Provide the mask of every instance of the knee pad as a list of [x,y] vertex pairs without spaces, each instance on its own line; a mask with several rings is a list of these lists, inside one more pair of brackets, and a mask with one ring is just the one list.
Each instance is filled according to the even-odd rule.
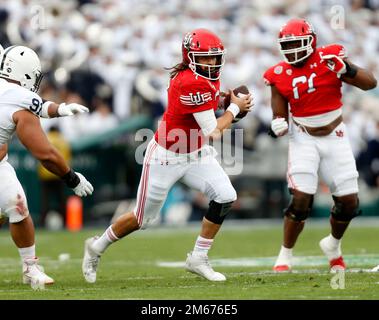
[[233,201],[232,202],[222,203],[218,203],[212,200],[209,204],[209,208],[206,214],[205,213],[205,218],[213,223],[221,225],[223,222],[226,216],[229,212],[231,208]]
[[362,211],[360,210],[359,209],[359,200],[357,196],[353,195],[351,196],[337,197],[333,196],[334,202],[335,203],[331,211],[331,215],[335,220],[344,222],[348,222],[350,221],[357,216],[361,215]]
[[301,222],[307,219],[312,209],[314,196],[312,195],[304,194],[304,195],[293,197],[291,202],[290,204],[284,211],[285,216],[286,216],[291,219],[298,222]]

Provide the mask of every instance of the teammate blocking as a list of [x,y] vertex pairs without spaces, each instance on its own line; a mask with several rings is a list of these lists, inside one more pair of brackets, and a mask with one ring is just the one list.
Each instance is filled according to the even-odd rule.
[[96,281],[96,274],[101,255],[111,244],[132,232],[145,227],[157,217],[172,185],[180,179],[189,186],[206,194],[210,200],[209,208],[202,221],[201,231],[195,243],[194,250],[187,255],[186,269],[211,281],[226,281],[225,275],[213,270],[208,261],[208,252],[212,245],[216,235],[237,196],[229,178],[215,158],[215,150],[205,143],[206,137],[219,138],[224,130],[229,127],[236,116],[241,112],[251,111],[252,99],[250,94],[238,99],[230,89],[231,103],[223,115],[216,119],[215,112],[218,106],[220,84],[219,79],[224,61],[225,50],[222,42],[217,35],[205,29],[196,29],[186,35],[182,43],[182,61],[171,69],[168,93],[168,105],[162,121],[154,137],[148,145],[144,160],[142,173],[137,196],[137,204],[134,210],[123,215],[99,237],[86,239],[82,269],[85,280],[92,283]]
[[375,87],[377,82],[372,73],[355,65],[348,59],[346,51],[342,45],[336,44],[318,47],[316,33],[308,22],[302,19],[292,19],[281,28],[278,41],[280,52],[285,60],[268,69],[263,76],[266,84],[271,87],[271,103],[273,114],[271,126],[271,135],[279,137],[289,133],[288,168],[287,174],[288,186],[293,199],[285,210],[284,225],[284,239],[273,270],[280,272],[292,270],[292,251],[297,239],[312,208],[313,198],[318,186],[318,171],[330,189],[334,202],[330,217],[331,231],[330,235],[322,239],[319,244],[330,263],[331,271],[346,269],[341,250],[341,240],[351,220],[360,214],[358,195],[358,174],[353,154],[349,142],[345,125],[342,118],[341,86],[343,82],[367,91]]
[[86,196],[92,194],[93,188],[83,175],[75,172],[69,167],[61,155],[49,142],[41,127],[39,117],[49,118],[66,116],[89,111],[86,107],[75,103],[69,104],[59,104],[49,101],[44,102],[37,93],[42,76],[40,60],[33,50],[24,46],[11,46],[2,51],[0,55],[0,184],[0,213],[9,219],[11,236],[18,249],[22,260],[23,283],[53,284],[54,280],[45,274],[36,256],[33,222],[29,212],[24,191],[13,168],[7,161],[7,144],[15,132],[20,141],[44,167],[64,180],[69,188],[72,188],[77,196]]

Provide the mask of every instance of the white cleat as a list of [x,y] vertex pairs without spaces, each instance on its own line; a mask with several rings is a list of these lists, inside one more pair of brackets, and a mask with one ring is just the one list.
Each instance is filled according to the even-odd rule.
[[185,265],[185,269],[190,272],[197,274],[203,277],[208,280],[213,281],[225,281],[226,277],[222,274],[213,270],[209,263],[208,257],[207,255],[203,255],[193,254],[193,252],[191,252],[187,254],[187,259]]
[[277,273],[286,273],[291,272],[292,268],[292,257],[293,259],[292,253],[292,249],[289,249],[282,246],[278,256],[273,267],[273,271]]
[[379,265],[375,267],[370,271],[375,272],[379,272]]
[[92,283],[96,282],[96,275],[97,269],[100,259],[100,255],[94,251],[91,247],[92,243],[98,238],[96,235],[95,237],[89,238],[85,241],[84,255],[82,265],[82,272],[84,277],[87,282]]
[[273,271],[277,272],[278,273],[287,273],[292,271],[292,256],[290,257],[288,256],[286,257],[279,255],[273,267]]
[[329,237],[324,237],[319,243],[319,245],[321,249],[328,259],[329,260],[330,272],[334,273],[346,270],[346,266],[343,259],[342,255],[341,246],[341,241],[338,246],[333,246],[330,244]]
[[50,277],[45,274],[42,266],[38,265],[38,258],[32,258],[28,259],[23,260],[23,283],[25,284],[29,284],[36,283],[44,285],[49,285],[54,283],[54,280]]

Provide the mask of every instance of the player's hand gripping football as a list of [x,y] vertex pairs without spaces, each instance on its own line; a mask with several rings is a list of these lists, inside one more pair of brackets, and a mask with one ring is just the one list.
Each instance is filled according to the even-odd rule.
[[92,194],[94,189],[90,182],[87,181],[85,177],[81,174],[77,172],[75,172],[78,177],[79,177],[80,181],[78,185],[77,186],[73,188],[73,190],[77,196],[84,197]]
[[339,76],[343,75],[347,71],[346,66],[344,62],[341,58],[336,55],[333,54],[323,55],[320,54],[321,62],[322,63],[327,65],[328,69],[334,72]]
[[235,123],[244,118],[247,114],[247,113],[251,111],[251,107],[253,106],[253,98],[251,94],[246,86],[241,86],[233,90],[229,90],[229,91],[225,100],[225,102],[228,106],[231,102],[232,103],[236,104],[240,110],[238,114],[237,114],[232,122],[233,123]]
[[251,111],[251,109],[250,109],[253,105],[253,99],[251,93],[246,94],[240,93],[239,92],[237,97],[233,91],[234,90],[229,89],[230,99],[231,103],[235,103],[239,108],[240,109],[240,113],[246,113]]
[[271,123],[271,128],[274,133],[277,137],[284,136],[288,131],[288,124],[285,118],[279,117],[274,119],[273,119]]
[[82,113],[89,112],[89,109],[81,104],[75,103],[65,104],[67,103],[61,103],[59,106],[57,111],[60,117],[69,116],[71,116],[78,113]]

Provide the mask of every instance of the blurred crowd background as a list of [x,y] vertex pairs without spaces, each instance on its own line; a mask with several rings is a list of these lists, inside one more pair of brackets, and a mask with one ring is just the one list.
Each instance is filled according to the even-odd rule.
[[[138,183],[141,166],[135,163],[134,152],[140,142],[136,142],[135,133],[139,128],[148,127],[154,129],[165,109],[167,98],[168,68],[181,61],[181,42],[184,34],[194,28],[205,27],[221,36],[227,50],[226,62],[221,79],[222,90],[246,84],[254,94],[255,110],[235,127],[244,129],[244,154],[242,175],[230,177],[240,195],[230,218],[253,218],[280,217],[289,199],[285,178],[287,159],[287,138],[273,139],[266,134],[271,122],[270,91],[264,84],[262,76],[266,69],[281,60],[276,42],[279,28],[292,17],[304,17],[313,24],[318,38],[318,46],[336,42],[344,45],[351,60],[358,65],[371,69],[379,79],[379,1],[361,0],[328,1],[324,0],[303,1],[297,0],[186,0],[70,0],[62,1],[0,0],[0,43],[4,47],[15,44],[27,45],[38,52],[45,76],[39,93],[45,99],[60,102],[78,102],[90,108],[90,113],[57,120],[42,120],[43,128],[55,139],[60,139],[74,168],[81,169],[95,185],[95,195],[84,202],[86,223],[103,223],[132,205]],[[379,215],[379,88],[366,92],[344,85],[344,115],[360,174],[361,203],[367,215]],[[55,179],[36,170],[37,164],[15,140],[11,145],[10,158],[27,192],[32,213],[44,218],[49,210],[55,210],[63,215],[65,197],[57,186],[58,199],[46,200],[46,182]],[[200,218],[207,206],[207,201],[197,192],[189,191],[180,183],[175,185],[162,212],[162,222],[177,224]],[[320,180],[319,193],[315,200],[314,216],[327,216],[332,202],[327,189]],[[41,224],[47,223],[41,217]]]

